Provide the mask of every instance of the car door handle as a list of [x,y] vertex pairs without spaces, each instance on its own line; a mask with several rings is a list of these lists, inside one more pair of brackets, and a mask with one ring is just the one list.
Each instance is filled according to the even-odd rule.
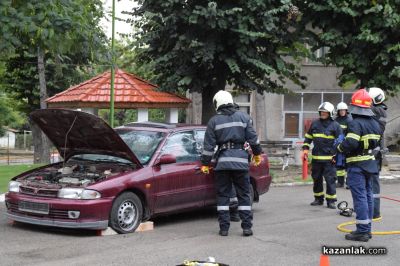
[[199,166],[197,166],[194,168],[195,172],[196,175],[201,174],[202,174],[201,169],[201,167]]

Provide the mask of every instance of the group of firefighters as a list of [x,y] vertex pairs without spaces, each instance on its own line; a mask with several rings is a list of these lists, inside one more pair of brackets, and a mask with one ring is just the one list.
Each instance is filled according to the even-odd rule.
[[[386,121],[385,93],[379,88],[374,87],[367,89],[359,89],[352,96],[351,103],[349,107],[343,101],[337,105],[336,120],[334,104],[327,102],[322,103],[318,108],[319,119],[314,120],[305,136],[303,151],[307,157],[312,144],[312,173],[314,200],[312,206],[323,205],[325,198],[328,208],[336,209],[336,187],[345,187],[345,178],[347,170],[346,186],[350,189],[356,214],[356,230],[344,236],[347,240],[362,241],[367,242],[371,237],[371,220],[380,217],[380,198],[379,173],[382,163],[383,138]],[[249,171],[249,164],[252,160],[255,166],[259,166],[262,160],[261,154],[262,150],[250,116],[240,111],[229,92],[220,90],[214,97],[213,102],[217,112],[208,122],[201,159],[202,163],[201,171],[205,174],[209,173],[211,160],[216,159],[214,171],[216,181],[218,218],[221,236],[228,236],[230,221],[240,220],[244,236],[252,236],[252,206]],[[233,198],[237,198],[237,210],[239,217],[235,217],[230,211],[231,202]],[[251,157],[244,147],[247,142],[253,152]],[[323,177],[326,182],[326,194],[323,188]]]

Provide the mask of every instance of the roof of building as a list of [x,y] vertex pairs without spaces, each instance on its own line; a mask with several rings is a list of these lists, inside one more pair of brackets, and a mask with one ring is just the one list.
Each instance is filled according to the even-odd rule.
[[[136,108],[186,108],[191,101],[184,97],[171,93],[159,91],[157,86],[132,74],[126,72],[118,68],[115,73],[114,86],[114,104],[115,108],[125,109]],[[95,108],[109,108],[110,103],[111,73],[112,72],[108,71],[104,73],[84,82],[74,86],[47,99],[48,108],[78,108],[82,107]]]

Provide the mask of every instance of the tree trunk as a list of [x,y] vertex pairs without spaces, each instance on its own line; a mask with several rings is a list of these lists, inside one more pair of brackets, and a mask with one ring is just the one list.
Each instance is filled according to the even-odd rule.
[[[201,120],[203,125],[206,125],[210,119],[216,112],[215,107],[213,103],[213,98],[214,96],[220,89],[213,86],[210,86],[202,90],[202,120]],[[225,88],[221,88],[222,90]]]
[[186,97],[192,100],[192,102],[188,107],[186,113],[186,123],[189,124],[200,124],[202,123],[201,119],[202,115],[202,94],[198,92],[191,92],[191,94],[188,90],[186,93]]
[[[39,129],[40,128],[31,121],[33,139],[34,145],[34,163],[50,163],[50,142],[43,132]],[[40,108],[43,109],[47,108],[45,101],[47,97],[47,92],[45,74],[44,56],[44,52],[41,47],[38,47],[38,72],[39,76],[40,96]]]
[[213,80],[213,82],[207,87],[203,89],[202,94],[202,124],[206,125],[211,117],[216,113],[215,107],[213,102],[213,98],[216,93],[220,90],[225,90],[226,82],[226,67],[224,66],[218,66],[221,71],[220,74],[217,79]]
[[265,102],[265,98],[264,94],[265,93],[261,94],[256,91],[255,92],[255,118],[252,119],[255,120],[256,130],[257,133],[260,141],[262,140],[266,140],[266,115]]

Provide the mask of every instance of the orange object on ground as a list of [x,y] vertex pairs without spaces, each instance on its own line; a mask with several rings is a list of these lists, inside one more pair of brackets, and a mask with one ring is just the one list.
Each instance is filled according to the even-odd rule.
[[308,154],[304,153],[303,156],[302,174],[302,179],[305,180],[308,178]]
[[320,260],[320,266],[328,266],[330,265],[329,261],[329,257],[326,255],[321,255]]

